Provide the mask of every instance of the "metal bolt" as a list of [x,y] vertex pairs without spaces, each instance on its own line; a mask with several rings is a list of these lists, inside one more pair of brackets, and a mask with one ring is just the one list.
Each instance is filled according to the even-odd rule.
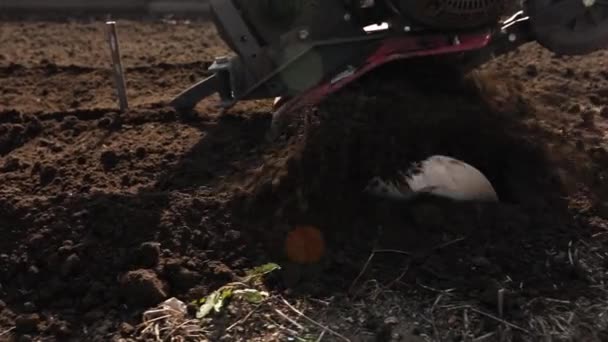
[[308,38],[309,36],[309,31],[305,29],[303,29],[298,32],[298,37],[302,40],[304,40]]
[[351,19],[351,14],[349,13],[345,13],[343,18],[344,18],[345,21],[350,21]]
[[517,38],[516,34],[512,33],[511,32],[508,36],[508,40],[511,42],[515,42]]
[[452,41],[453,45],[459,45],[461,44],[460,40],[458,36],[454,36]]
[[411,31],[411,27],[409,26],[404,26],[403,30],[405,31],[403,32],[409,32]]

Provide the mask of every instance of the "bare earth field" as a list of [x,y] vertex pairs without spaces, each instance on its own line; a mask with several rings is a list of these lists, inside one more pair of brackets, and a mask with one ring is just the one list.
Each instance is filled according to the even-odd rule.
[[[309,111],[306,122],[296,120],[285,139],[272,143],[264,139],[271,119],[270,101],[244,103],[223,114],[206,100],[191,114],[176,113],[164,103],[202,76],[213,57],[228,52],[210,24],[196,21],[118,21],[131,109],[126,113],[117,113],[103,22],[83,19],[60,22],[0,21],[0,341],[169,341],[169,335],[197,341],[608,341],[608,52],[575,58],[554,56],[533,43],[462,78],[427,62],[415,61],[386,67]],[[409,204],[384,203],[363,196],[362,189],[373,175],[388,175],[431,154],[447,154],[474,164],[492,180],[503,202],[497,205],[479,206],[425,201]],[[189,304],[230,282],[241,281],[247,270],[271,262],[282,266],[251,287],[270,293],[262,302],[252,303],[236,298],[202,320],[195,320],[196,305],[190,304],[187,317],[157,315],[152,323],[141,314],[173,296]],[[314,225],[322,231],[325,245],[323,260],[309,266],[287,261],[283,244],[289,231],[299,225]]]

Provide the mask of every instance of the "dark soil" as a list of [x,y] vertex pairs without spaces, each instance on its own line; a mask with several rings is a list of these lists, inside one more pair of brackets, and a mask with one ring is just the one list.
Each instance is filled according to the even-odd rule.
[[[605,313],[608,212],[608,135],[608,77],[605,51],[577,59],[553,56],[533,43],[463,78],[421,60],[386,67],[295,119],[288,137],[272,144],[265,139],[271,116],[270,101],[244,103],[222,115],[213,105],[214,99],[201,103],[194,114],[182,115],[165,106],[168,99],[204,75],[212,57],[227,52],[207,22],[118,22],[132,110],[118,114],[101,22],[0,22],[0,338],[17,341],[103,341],[134,338],[143,311],[174,295],[185,301],[197,299],[263,263],[278,262],[284,269],[267,281],[271,293],[304,302],[309,316],[355,341],[391,340],[397,333],[406,341],[427,340],[460,341],[488,334],[487,341],[505,338],[534,341],[549,335],[555,340],[604,341],[608,333]],[[502,202],[497,205],[475,206],[427,200],[405,205],[381,202],[364,196],[361,191],[372,176],[387,176],[432,154],[448,154],[479,167],[495,185]],[[301,223],[321,228],[328,245],[321,263],[306,267],[286,262],[283,246],[288,231]],[[248,312],[229,312],[210,328],[210,340],[277,340],[286,330],[257,314],[228,333],[226,328]],[[497,292],[505,289],[503,318],[510,326],[497,319]]]

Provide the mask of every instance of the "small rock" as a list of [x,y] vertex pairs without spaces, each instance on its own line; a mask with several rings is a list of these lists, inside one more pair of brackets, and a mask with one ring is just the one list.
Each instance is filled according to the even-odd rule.
[[39,274],[40,273],[39,268],[34,265],[30,265],[27,272],[30,277],[36,278]]
[[480,256],[478,257],[476,257],[471,260],[473,264],[474,265],[481,268],[486,268],[491,266],[491,262],[486,257]]
[[590,95],[588,98],[592,105],[597,106],[599,106],[603,104],[603,99],[596,95]]
[[15,323],[16,327],[16,331],[22,333],[32,333],[38,331],[38,325],[41,320],[39,315],[35,313],[31,314],[20,315],[16,318]]
[[539,72],[538,71],[538,67],[534,64],[530,64],[526,66],[526,74],[531,77],[535,77],[538,76]]
[[39,172],[41,168],[42,167],[40,162],[36,162],[32,167],[31,172],[32,175]]
[[553,258],[553,262],[557,265],[565,265],[567,262],[568,257],[567,256],[566,252],[564,252],[562,251],[554,256]]
[[33,341],[33,337],[32,336],[28,334],[23,334],[25,335],[21,335],[18,341],[21,342],[29,342]]
[[598,216],[604,219],[608,219],[608,203],[602,202],[602,203],[598,205],[596,209]]
[[101,128],[105,128],[110,126],[112,122],[112,120],[111,119],[107,117],[102,117],[104,118],[99,119],[97,123],[97,126]]
[[126,187],[131,185],[131,179],[130,175],[123,175],[121,178],[121,185]]
[[109,128],[115,130],[121,128],[122,126],[123,121],[119,113],[111,112],[113,113],[108,113],[106,116],[110,119],[110,123]]
[[126,337],[131,335],[135,330],[135,328],[131,325],[125,322],[124,322],[120,324],[120,332],[123,337]]
[[575,74],[574,70],[571,68],[567,68],[565,74],[565,76],[569,78],[574,76]]
[[580,104],[576,103],[570,106],[568,110],[568,113],[573,114],[580,114],[582,110],[582,108]]
[[76,116],[70,115],[71,116],[66,116],[63,120],[61,124],[61,129],[72,129],[79,121],[79,120]]
[[24,311],[30,313],[34,313],[36,310],[36,305],[32,302],[25,302],[23,305],[23,307]]
[[104,313],[101,311],[89,311],[83,316],[83,320],[88,323],[91,324],[97,322],[98,322],[104,317]]
[[595,126],[595,119],[594,121],[595,116],[595,112],[588,110],[589,111],[585,111],[580,114],[582,121],[583,126],[589,128],[591,128]]
[[113,151],[104,151],[101,155],[100,161],[105,169],[111,169],[115,167],[118,163],[119,159],[117,154]]
[[80,265],[81,261],[78,255],[74,254],[69,255],[64,262],[61,267],[61,274],[64,276],[68,276],[73,274],[76,273]]
[[28,242],[29,247],[36,249],[40,247],[45,239],[45,236],[42,234],[38,233],[34,233],[29,237]]
[[56,177],[57,171],[54,167],[50,166],[43,166],[40,170],[39,175],[40,183],[44,185],[51,183],[55,178]]
[[43,127],[42,123],[37,117],[33,116],[28,124],[26,128],[26,133],[29,135],[33,136],[38,134],[43,131]]
[[160,257],[161,252],[160,243],[156,242],[145,242],[140,245],[136,252],[137,256],[137,262],[144,267],[148,268],[152,268],[158,264]]
[[182,266],[179,260],[170,260],[165,266],[165,274],[169,280],[172,286],[173,286],[178,290],[186,290],[191,287],[195,285],[199,281],[200,277],[199,273],[188,269]]
[[10,157],[5,162],[0,171],[5,172],[10,172],[17,171],[20,167],[20,161],[18,158]]
[[65,256],[71,254],[72,250],[72,246],[68,245],[64,245],[60,247],[59,247],[57,251],[59,255]]
[[12,128],[10,134],[16,137],[19,136],[24,133],[25,129],[26,128],[22,125],[16,124],[12,126]]
[[135,156],[140,159],[143,159],[146,155],[146,149],[143,147],[138,147],[135,152]]
[[241,238],[241,232],[234,230],[227,230],[224,234],[224,238],[230,241],[235,241]]
[[72,331],[70,328],[68,323],[64,321],[59,320],[55,320],[57,321],[53,321],[49,326],[49,329],[53,334],[57,336],[66,337],[72,335]]
[[396,317],[392,316],[389,316],[391,317],[387,317],[384,321],[384,324],[394,325],[398,323],[398,319]]
[[121,290],[123,295],[129,303],[136,305],[145,307],[155,305],[167,298],[167,290],[165,285],[157,276],[153,271],[146,269],[141,269],[127,272],[120,280]]
[[199,309],[197,305],[192,303],[188,303],[190,304],[187,304],[187,311],[188,315],[193,316],[198,312],[198,308]]

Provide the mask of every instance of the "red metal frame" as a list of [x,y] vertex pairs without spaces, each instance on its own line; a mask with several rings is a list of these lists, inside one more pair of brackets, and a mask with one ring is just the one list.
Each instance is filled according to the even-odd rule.
[[293,98],[280,100],[274,103],[277,109],[274,116],[279,116],[285,113],[294,111],[303,107],[316,105],[329,95],[336,92],[371,71],[387,63],[397,60],[418,57],[461,52],[480,49],[488,45],[491,40],[491,33],[488,31],[481,33],[457,36],[458,42],[445,35],[422,36],[407,36],[395,38],[389,38],[383,41],[377,50],[371,55],[366,60],[361,66],[340,78],[336,77],[310,89]]

